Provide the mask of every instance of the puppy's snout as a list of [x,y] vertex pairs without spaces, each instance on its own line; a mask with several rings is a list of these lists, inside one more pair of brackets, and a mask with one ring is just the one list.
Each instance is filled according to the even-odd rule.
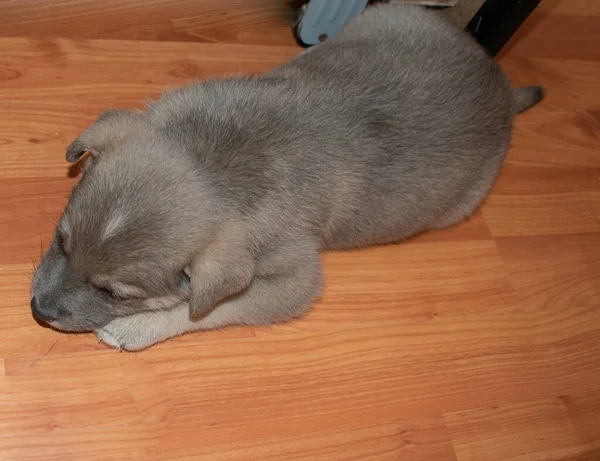
[[51,313],[46,310],[41,308],[40,304],[35,296],[31,300],[30,304],[32,312],[35,318],[39,320],[44,322],[49,323],[56,320],[55,314]]

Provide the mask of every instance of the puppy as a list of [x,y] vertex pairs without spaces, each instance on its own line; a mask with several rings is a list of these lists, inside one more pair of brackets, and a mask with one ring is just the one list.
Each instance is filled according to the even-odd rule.
[[448,227],[465,219],[480,205],[496,178],[508,148],[514,115],[537,103],[544,94],[539,86],[513,90],[498,65],[470,37],[431,12],[417,7],[385,5],[370,7],[333,39],[260,76],[207,81],[169,92],[142,112],[107,110],[67,148],[67,161],[76,162],[87,152],[82,178],[73,191],[51,245],[34,275],[31,293],[33,315],[62,331],[95,331],[102,341],[119,349],[138,350],[183,333],[232,325],[264,325],[291,320],[305,313],[322,288],[319,252],[398,242],[425,231]]

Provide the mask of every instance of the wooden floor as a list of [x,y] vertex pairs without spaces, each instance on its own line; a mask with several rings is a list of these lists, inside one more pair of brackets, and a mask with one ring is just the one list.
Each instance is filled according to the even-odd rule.
[[0,3],[0,115],[0,460],[100,460],[513,461],[599,461],[600,449],[600,2],[588,0],[544,1],[500,58],[514,84],[543,84],[549,91],[543,104],[518,118],[510,156],[494,191],[480,213],[460,227],[420,237],[407,244],[364,251],[324,255],[327,289],[311,314],[296,323],[265,329],[240,328],[187,336],[139,353],[118,353],[98,343],[92,335],[65,335],[37,326],[29,312],[29,284],[33,264],[48,241],[75,179],[68,178],[64,152],[69,142],[108,106],[139,107],[144,99],[197,77],[264,70],[300,52],[289,33],[285,8],[275,1],[229,1],[230,9],[215,1],[156,1],[7,0]]

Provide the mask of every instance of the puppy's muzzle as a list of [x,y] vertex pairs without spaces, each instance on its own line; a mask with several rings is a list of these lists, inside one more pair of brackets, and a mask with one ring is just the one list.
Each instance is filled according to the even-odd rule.
[[34,295],[32,298],[30,303],[33,316],[39,321],[47,323],[50,323],[57,320],[57,312],[49,308],[47,304],[45,307],[43,306]]

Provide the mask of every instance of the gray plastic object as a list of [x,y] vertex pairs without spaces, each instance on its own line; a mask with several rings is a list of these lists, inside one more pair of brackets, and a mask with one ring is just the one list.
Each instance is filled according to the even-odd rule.
[[303,11],[298,22],[296,34],[300,42],[307,46],[315,45],[327,39],[335,36],[342,28],[346,24],[366,7],[369,0],[310,0],[309,3],[303,6]]

